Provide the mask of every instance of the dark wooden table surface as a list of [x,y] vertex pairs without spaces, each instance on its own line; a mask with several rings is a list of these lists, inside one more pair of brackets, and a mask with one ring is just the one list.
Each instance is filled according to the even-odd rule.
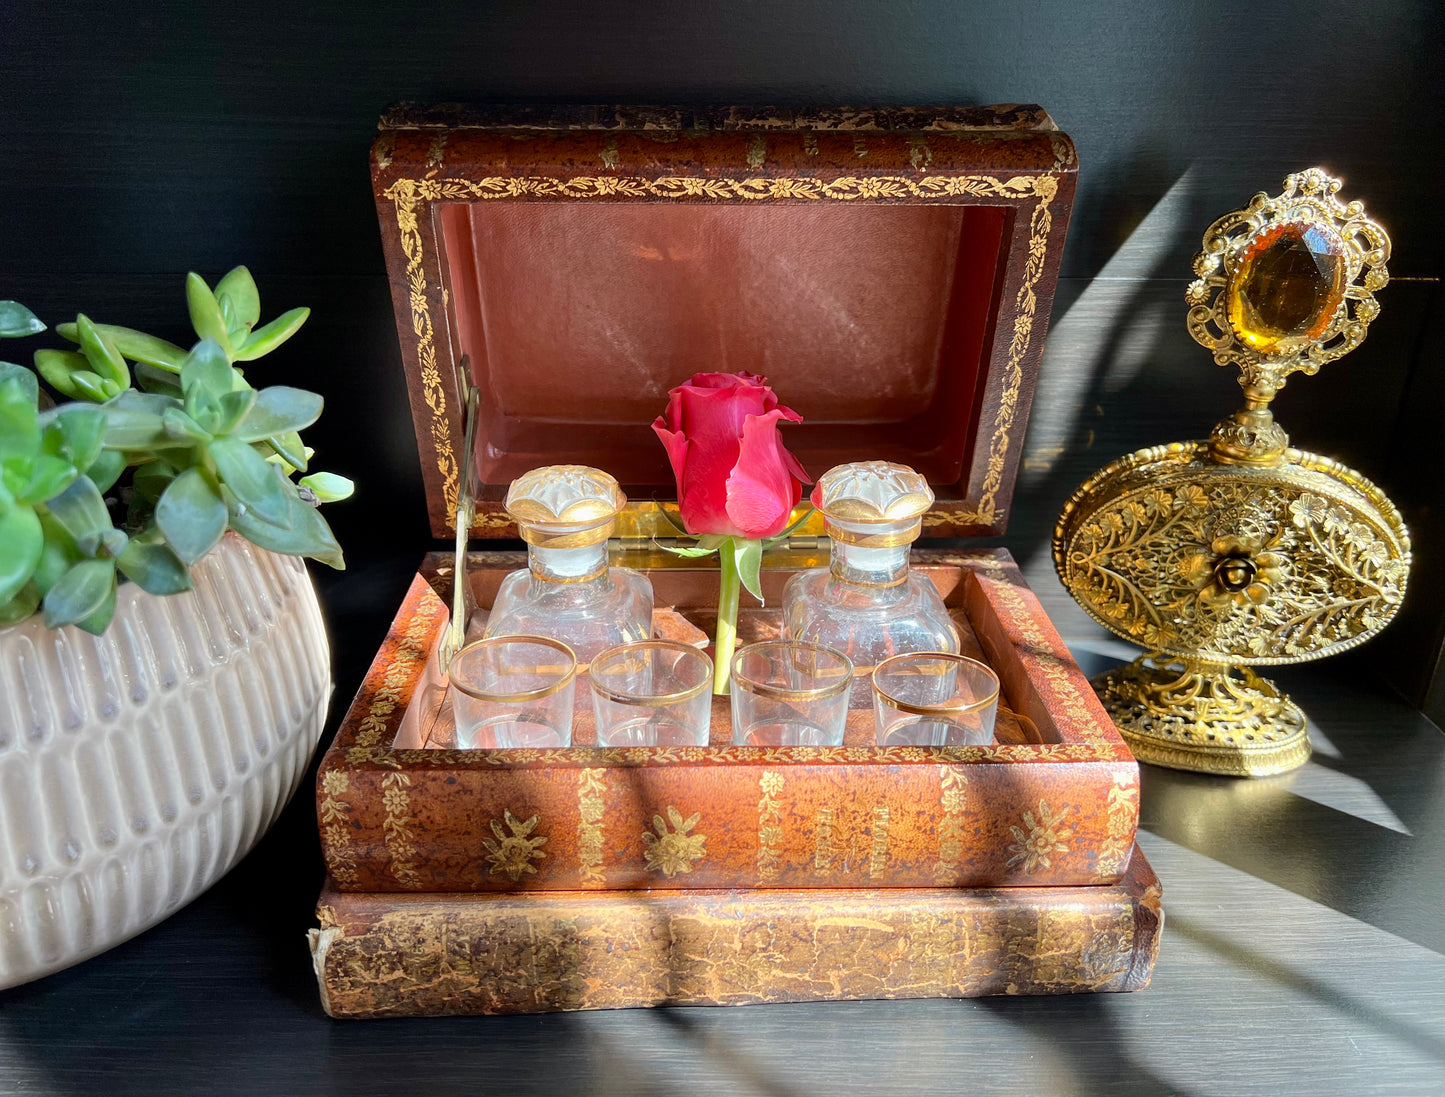
[[1167,919],[1153,985],[1132,995],[625,1011],[510,1018],[333,1023],[320,1010],[304,939],[320,878],[310,794],[304,791],[257,850],[219,886],[159,927],[95,960],[0,996],[0,1094],[446,1094],[783,1094],[1016,1092],[1034,1094],[1440,1094],[1445,1080],[1445,734],[1393,696],[1327,665],[1280,676],[1311,717],[1315,759],[1291,775],[1248,783],[1145,768],[1140,841],[1164,882]]

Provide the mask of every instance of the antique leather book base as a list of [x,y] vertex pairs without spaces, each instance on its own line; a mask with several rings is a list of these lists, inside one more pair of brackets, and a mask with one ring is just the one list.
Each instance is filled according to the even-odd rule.
[[564,892],[533,895],[403,895],[341,892],[329,883],[318,902],[319,930],[310,931],[312,955],[325,1011],[336,1018],[528,1013],[607,1008],[1135,991],[1149,985],[1163,922],[1159,881],[1137,848],[1124,878],[1114,886],[959,890]]

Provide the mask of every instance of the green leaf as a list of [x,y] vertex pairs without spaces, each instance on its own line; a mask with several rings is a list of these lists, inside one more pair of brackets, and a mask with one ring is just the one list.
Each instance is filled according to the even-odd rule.
[[166,488],[155,507],[155,521],[166,541],[184,563],[193,564],[206,554],[220,539],[227,525],[227,507],[217,489],[200,469],[191,468],[178,475]]
[[[193,444],[205,444],[213,438],[211,432],[180,408],[171,407],[166,409],[162,416],[163,429],[168,437],[178,443]],[[214,424],[218,417],[214,409],[197,409],[203,414],[208,410],[213,413],[209,416]]]
[[13,506],[0,514],[0,603],[10,602],[30,580],[40,559],[44,546],[44,538],[40,520],[34,510],[27,506]]
[[238,500],[224,487],[232,528],[256,545],[280,553],[307,556],[340,570],[345,566],[341,550],[325,520],[317,510],[294,496],[289,499],[291,528],[282,528],[260,520],[254,513],[240,505]]
[[179,441],[169,435],[165,429],[164,414],[169,409],[179,409],[180,402],[170,397],[127,389],[105,405],[104,410],[107,417],[107,426],[104,444],[107,449],[148,452],[155,449],[191,445],[186,441]]
[[292,431],[266,438],[265,442],[274,452],[275,456],[267,459],[283,461],[293,469],[304,472],[308,465],[310,453],[301,440],[299,433]]
[[67,533],[78,542],[87,535],[102,533],[112,528],[112,523],[102,495],[94,483],[87,477],[79,477],[63,492],[46,502],[46,509]]
[[0,379],[0,460],[11,457],[30,457],[39,451],[42,437],[36,405],[28,387],[18,378]]
[[22,459],[12,459],[28,465],[28,475],[22,484],[11,482],[9,461],[6,470],[6,484],[20,504],[43,503],[67,490],[77,479],[80,474],[74,465],[65,458],[43,453],[35,456],[27,462]]
[[233,319],[248,332],[259,321],[260,309],[259,294],[253,278],[246,266],[238,266],[225,275],[216,286],[215,296],[222,305],[229,301]]
[[125,454],[118,450],[103,450],[84,472],[102,494],[111,489],[127,466]]
[[156,595],[168,595],[192,589],[192,583],[186,566],[171,549],[161,544],[150,544],[132,540],[117,559],[117,565],[122,573],[137,583],[143,590]]
[[[116,325],[96,324],[95,328],[123,357],[173,373],[178,372],[187,354],[186,350],[172,343],[136,330]],[[57,326],[57,333],[71,342],[80,342],[78,327],[73,322]]]
[[88,631],[95,631],[90,625],[91,619],[101,612],[109,601],[113,604],[115,584],[115,566],[113,561],[86,559],[74,564],[50,589],[44,598],[45,624],[52,628],[85,622]]
[[73,399],[86,399],[98,403],[104,402],[107,398],[101,385],[101,377],[90,370],[88,360],[81,353],[49,349],[35,351],[34,360],[36,371],[56,390]]
[[116,585],[113,581],[104,601],[100,607],[87,618],[76,623],[77,627],[84,631],[98,636],[104,633],[112,619],[116,608]]
[[758,540],[751,540],[735,537],[731,543],[738,573],[745,588],[763,604],[760,579],[760,568],[762,553],[762,542]]
[[256,390],[245,387],[225,394],[219,399],[217,408],[218,418],[215,433],[222,434],[231,432],[244,418],[249,412],[257,397]]
[[312,392],[285,386],[270,386],[258,392],[256,401],[238,427],[232,432],[235,437],[247,442],[254,442],[299,431],[315,422],[321,414],[324,404],[323,398]]
[[96,328],[85,314],[79,314],[75,323],[82,353],[95,373],[103,379],[109,379],[122,388],[128,388],[131,380],[129,370],[123,358],[116,349]]
[[26,584],[7,602],[0,604],[0,626],[10,625],[26,619],[32,615],[40,604],[41,593],[32,581]]
[[45,325],[26,307],[12,300],[2,300],[0,304],[0,337],[10,338],[30,336],[45,330]]
[[262,327],[252,331],[234,356],[237,361],[252,361],[273,351],[293,335],[301,326],[309,316],[309,308],[296,308],[288,311]]
[[204,338],[193,347],[182,366],[180,372],[181,387],[188,401],[195,392],[202,392],[216,399],[233,390],[235,374],[222,344],[211,338]]
[[85,470],[94,462],[101,452],[107,426],[106,414],[101,408],[78,405],[66,405],[45,413],[39,418],[44,430],[42,447],[45,451],[66,459],[81,470]]
[[331,473],[319,472],[303,477],[299,482],[301,486],[309,489],[320,503],[337,502],[348,498],[354,493],[355,485],[350,479]]
[[210,339],[216,342],[229,360],[234,356],[228,329],[215,296],[205,282],[198,274],[190,272],[186,280],[186,292],[191,322],[198,338],[202,340]]
[[77,539],[77,547],[82,556],[106,559],[112,559],[119,556],[125,549],[129,542],[129,538],[122,530],[112,528],[87,534]]
[[39,511],[39,515],[44,539],[44,546],[32,580],[41,595],[45,595],[82,556],[69,533],[47,511]]
[[171,396],[178,399],[182,397],[183,393],[176,379],[173,371],[169,371],[142,363],[133,368],[137,386],[146,392]]
[[676,547],[663,545],[654,541],[654,546],[668,553],[685,558],[699,558],[712,555],[719,550],[713,548],[691,547]]
[[38,379],[33,371],[17,364],[8,362],[0,361],[0,385],[9,380],[13,380],[20,384],[26,391],[28,402],[33,405],[38,404],[39,392]]
[[295,489],[258,453],[247,444],[232,436],[214,439],[207,448],[221,479],[241,504],[256,514],[261,520],[277,526],[289,527],[291,521],[287,495],[294,495]]

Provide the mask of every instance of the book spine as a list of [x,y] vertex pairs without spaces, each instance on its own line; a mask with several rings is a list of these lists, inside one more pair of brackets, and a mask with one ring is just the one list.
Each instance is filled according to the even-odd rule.
[[311,931],[311,950],[324,1006],[331,1016],[348,1018],[525,1013],[666,1005],[716,1005],[884,998],[938,998],[1138,990],[1149,983],[1162,925],[1159,883],[1138,853],[1122,883],[1102,888],[936,889],[729,892],[725,891],[438,896],[343,893],[328,885],[318,904],[319,929]]
[[[1047,886],[1100,885],[1119,879],[1133,843],[1138,811],[1137,768],[1129,762],[1080,763],[1069,767],[949,765],[943,763],[774,765],[734,762],[727,765],[567,766],[460,773],[353,771],[330,799],[346,806],[321,822],[329,873],[345,891],[477,891],[629,889]],[[1098,788],[1112,789],[1101,805]]]

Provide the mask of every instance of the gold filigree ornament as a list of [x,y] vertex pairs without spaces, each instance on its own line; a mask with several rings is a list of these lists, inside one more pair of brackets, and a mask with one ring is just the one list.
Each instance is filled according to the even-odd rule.
[[1207,229],[1187,294],[1189,331],[1221,364],[1239,367],[1246,407],[1217,425],[1208,441],[1181,442],[1142,450],[1103,467],[1073,494],[1054,529],[1053,552],[1057,572],[1076,601],[1101,624],[1148,650],[1136,662],[1101,675],[1092,684],[1139,760],[1170,767],[1239,776],[1262,776],[1290,770],[1307,760],[1310,750],[1303,712],[1250,667],[1295,663],[1343,652],[1374,636],[1395,616],[1404,595],[1410,560],[1410,538],[1396,508],[1370,480],[1333,460],[1293,448],[1267,406],[1292,372],[1310,373],[1359,345],[1380,310],[1373,294],[1388,282],[1389,237],[1358,202],[1339,201],[1340,180],[1313,169],[1289,176],[1279,197],[1257,194],[1247,207],[1222,217]]

